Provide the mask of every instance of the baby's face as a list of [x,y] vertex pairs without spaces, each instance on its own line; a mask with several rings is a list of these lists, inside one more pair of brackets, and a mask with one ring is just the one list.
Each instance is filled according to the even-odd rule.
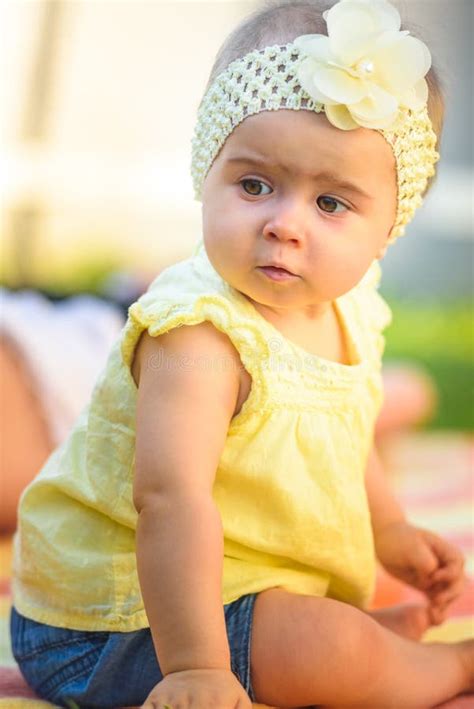
[[[314,316],[325,310],[332,300],[352,289],[361,279],[374,259],[381,257],[396,214],[396,172],[394,154],[383,136],[373,130],[362,128],[346,131],[335,128],[324,115],[304,110],[280,110],[259,113],[246,119],[231,133],[205,179],[203,193],[203,237],[207,253],[213,266],[228,283],[253,301],[271,308],[280,315],[300,311]],[[274,280],[260,268],[272,262],[281,265],[296,275],[283,280]]]

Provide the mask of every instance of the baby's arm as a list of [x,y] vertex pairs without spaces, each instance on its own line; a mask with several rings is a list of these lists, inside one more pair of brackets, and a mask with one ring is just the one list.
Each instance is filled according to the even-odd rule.
[[429,608],[433,624],[443,621],[448,607],[462,591],[466,580],[463,572],[464,558],[460,551],[451,544],[432,532],[412,525],[406,518],[390,488],[379,457],[374,444],[369,457],[366,472],[366,490],[370,509],[376,555],[387,571],[403,581],[424,592],[429,600]]
[[[230,421],[234,413],[239,389],[239,357],[230,340],[207,322],[194,326],[183,326],[153,339],[145,332],[138,347],[133,371],[139,380],[137,411],[136,459],[134,485],[134,504],[139,514],[137,528],[137,565],[141,589],[155,647],[166,687],[177,681],[178,673],[191,670],[180,685],[185,692],[189,690],[195,701],[205,704],[206,696],[198,693],[217,686],[237,695],[244,690],[231,672],[230,657],[221,592],[223,560],[223,531],[219,513],[212,496],[213,482]],[[197,676],[201,683],[196,696],[190,684]],[[169,696],[159,695],[160,703]],[[225,357],[227,366],[221,366]]]
[[375,444],[373,444],[368,459],[366,468],[365,479],[366,490],[370,510],[372,527],[375,541],[383,529],[394,523],[406,521],[404,511],[396,499],[390,487],[381,461],[376,448]]

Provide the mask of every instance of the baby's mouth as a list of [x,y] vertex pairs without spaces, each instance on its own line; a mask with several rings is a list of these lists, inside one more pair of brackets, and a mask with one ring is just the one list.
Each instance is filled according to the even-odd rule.
[[290,271],[282,267],[270,266],[258,266],[257,269],[273,280],[278,281],[291,280],[299,277]]

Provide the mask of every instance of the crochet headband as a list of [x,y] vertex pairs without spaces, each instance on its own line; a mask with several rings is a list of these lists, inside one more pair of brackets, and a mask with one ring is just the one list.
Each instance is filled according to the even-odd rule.
[[328,35],[303,35],[284,45],[275,45],[252,51],[231,63],[215,79],[201,101],[192,142],[192,160],[191,169],[196,199],[201,200],[204,179],[228,136],[248,116],[264,111],[284,109],[324,112],[329,122],[344,131],[362,127],[371,128],[382,134],[391,147],[396,161],[397,177],[397,211],[395,221],[387,243],[392,243],[405,232],[405,228],[422,202],[428,178],[436,172],[434,166],[440,157],[435,148],[437,139],[427,111],[428,87],[424,78],[431,65],[431,55],[425,44],[400,29],[401,23],[399,12],[386,0],[341,0],[322,14],[328,26]]

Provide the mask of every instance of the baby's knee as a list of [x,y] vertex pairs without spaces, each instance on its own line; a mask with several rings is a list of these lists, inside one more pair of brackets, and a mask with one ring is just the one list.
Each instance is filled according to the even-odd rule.
[[255,605],[252,635],[251,662],[252,685],[258,701],[279,706],[283,704],[300,705],[322,704],[331,696],[338,682],[344,682],[347,668],[352,668],[363,693],[372,686],[377,674],[377,660],[371,651],[379,644],[378,624],[369,616],[358,609],[344,603],[330,599],[293,594],[280,589],[270,589],[258,595]]

